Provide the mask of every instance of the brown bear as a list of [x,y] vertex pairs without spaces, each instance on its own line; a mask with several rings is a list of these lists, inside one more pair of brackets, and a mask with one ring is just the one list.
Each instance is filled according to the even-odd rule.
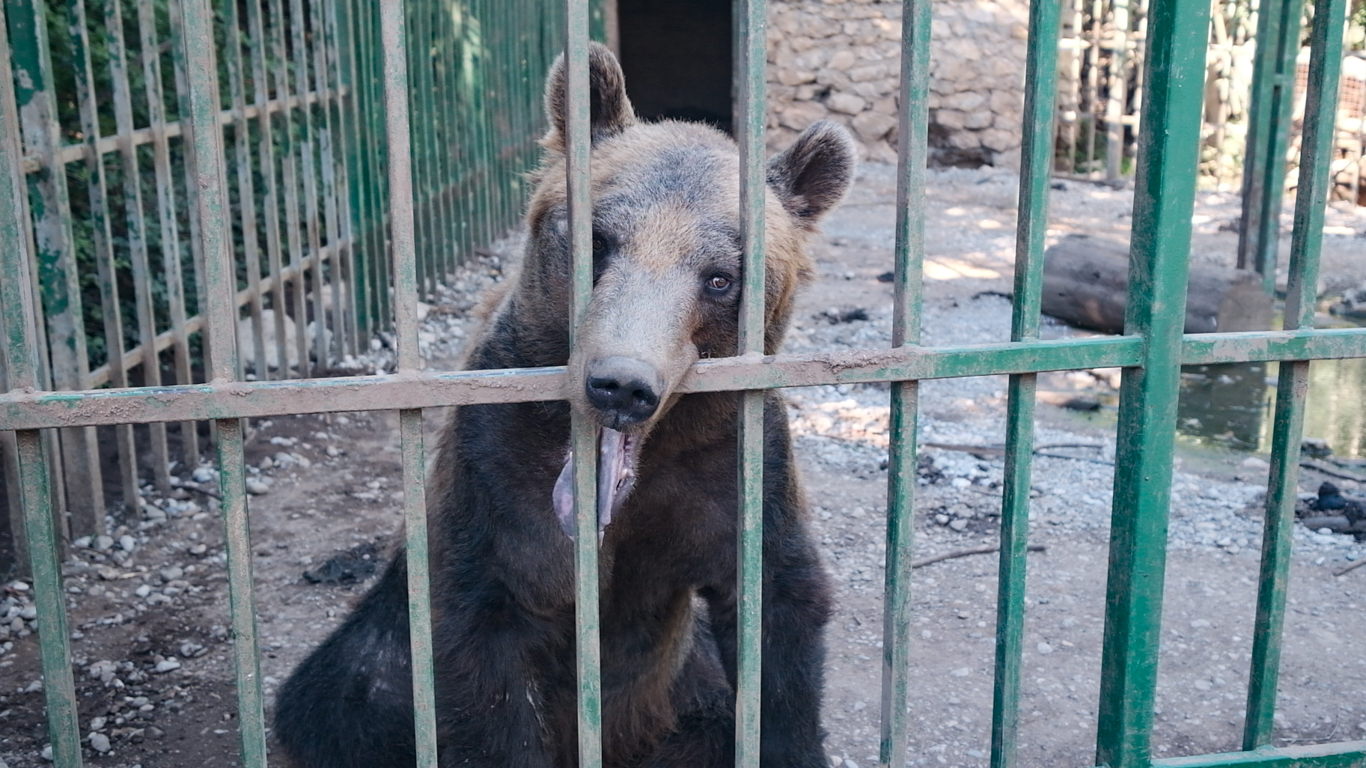
[[[550,127],[526,218],[528,237],[522,271],[467,358],[469,370],[568,365],[568,401],[459,407],[446,427],[428,497],[440,765],[543,768],[577,766],[573,565],[567,451],[571,408],[600,423],[601,635],[604,761],[609,767],[733,766],[737,603],[736,393],[678,394],[677,387],[696,360],[736,354],[741,269],[737,149],[732,139],[705,124],[638,122],[628,101],[619,64],[607,49],[596,45],[590,53],[594,290],[571,357],[568,326],[570,280],[564,148],[565,77],[561,60],[552,67],[545,96]],[[273,735],[288,758],[300,768],[409,768],[414,758],[405,557],[401,552],[344,623],[293,674],[277,696]],[[770,392],[765,409],[761,764],[774,768],[825,768],[821,708],[824,627],[830,610],[830,589],[807,529],[805,501],[796,476],[783,399]],[[795,292],[813,269],[804,248],[820,217],[839,201],[850,183],[854,160],[851,140],[840,126],[818,122],[769,163],[767,175],[766,349],[776,353],[789,320]]]

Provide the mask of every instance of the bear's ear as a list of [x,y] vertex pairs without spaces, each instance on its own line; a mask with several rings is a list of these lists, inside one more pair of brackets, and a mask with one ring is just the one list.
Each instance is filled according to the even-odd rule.
[[[619,133],[637,121],[626,93],[623,72],[617,59],[609,49],[598,43],[590,43],[589,57],[590,113],[590,133],[592,142]],[[548,148],[563,151],[567,110],[567,74],[563,53],[554,62],[547,77],[545,100],[545,107],[550,129],[542,143]]]
[[856,160],[854,145],[848,133],[841,125],[828,121],[818,121],[807,128],[796,140],[792,146],[769,161],[767,169],[767,181],[779,195],[785,208],[804,225],[812,226],[842,199],[852,181]]

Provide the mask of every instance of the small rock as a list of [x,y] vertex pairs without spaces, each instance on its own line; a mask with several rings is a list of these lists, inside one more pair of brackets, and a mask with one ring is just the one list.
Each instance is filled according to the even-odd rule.
[[166,673],[181,668],[181,663],[174,657],[170,657],[156,664],[154,671],[159,674]]
[[198,467],[192,474],[192,479],[197,483],[207,483],[216,479],[216,471],[210,467]]
[[951,529],[955,531],[962,532],[967,528],[968,522],[962,519],[954,519],[948,524]]
[[1195,629],[1207,628],[1211,626],[1211,621],[1204,619],[1197,619],[1190,622],[1190,626]]
[[1050,654],[1055,650],[1050,643],[1041,641],[1037,645],[1036,649],[1038,653],[1044,655]]
[[113,538],[106,535],[99,535],[94,542],[94,548],[98,551],[105,552],[112,548],[115,542]]
[[950,517],[945,514],[941,513],[935,515],[935,522],[939,525],[943,526],[948,525],[950,521]]
[[124,535],[120,537],[118,544],[123,551],[131,553],[136,547],[136,539],[130,535]]
[[89,738],[91,748],[97,752],[104,753],[109,752],[112,747],[109,739],[106,735],[99,733],[92,733]]
[[192,546],[187,550],[191,555],[198,556],[203,556],[207,551],[207,546],[201,543]]
[[1212,688],[1212,684],[1209,680],[1203,679],[1198,679],[1193,684],[1196,689],[1202,691],[1208,691]]
[[254,478],[250,478],[245,481],[245,487],[248,494],[255,495],[263,495],[269,492],[270,488],[267,484]]
[[41,756],[43,760],[50,762],[54,760],[53,752],[53,748],[50,744],[45,746],[41,752]]
[[326,453],[329,457],[334,458],[339,457],[342,453],[342,451],[332,445],[328,445],[325,450]]
[[1241,462],[1240,466],[1247,469],[1258,470],[1264,470],[1269,469],[1269,463],[1263,459],[1253,456],[1245,459]]
[[152,591],[150,585],[144,584],[138,587],[135,591],[136,596],[140,598],[146,598]]
[[99,731],[103,729],[107,720],[105,717],[94,717],[90,723],[90,729],[93,731]]
[[970,676],[971,672],[970,668],[966,667],[960,667],[952,670],[951,675],[955,677],[965,677]]
[[160,576],[167,582],[183,578],[184,573],[183,568],[176,566],[168,566],[160,570]]

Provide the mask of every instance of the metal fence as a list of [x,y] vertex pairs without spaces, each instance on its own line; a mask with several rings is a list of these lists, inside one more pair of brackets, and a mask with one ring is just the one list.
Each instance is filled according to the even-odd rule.
[[[9,73],[0,79],[0,96],[17,111],[5,132],[18,140],[19,219],[32,243],[29,266],[39,321],[34,327],[37,385],[46,390],[181,386],[205,381],[204,340],[208,284],[192,136],[189,67],[208,50],[217,53],[207,105],[224,167],[232,225],[223,236],[233,257],[228,290],[239,319],[219,332],[235,336],[243,351],[235,373],[263,380],[320,375],[392,336],[392,277],[387,260],[386,144],[374,141],[384,118],[377,6],[358,0],[250,0],[221,3],[207,44],[187,50],[181,0],[69,0],[55,7],[42,0],[8,0],[0,53]],[[408,3],[415,188],[422,298],[466,256],[516,223],[524,174],[536,162],[541,123],[538,87],[559,40],[561,21],[537,0],[477,0],[448,7],[435,1]],[[104,533],[106,512],[136,508],[143,483],[168,489],[173,461],[183,473],[199,466],[202,424],[66,428],[44,440],[54,471],[53,494],[63,538]],[[6,455],[11,534],[20,539],[13,438],[7,435],[0,451]]]
[[[907,764],[911,577],[918,382],[925,379],[1009,374],[1008,446],[1002,520],[991,765],[1021,765],[1016,734],[1021,678],[1026,546],[1036,373],[1094,367],[1123,367],[1096,762],[1107,766],[1366,766],[1366,742],[1276,749],[1270,746],[1290,554],[1299,448],[1310,360],[1366,356],[1366,330],[1314,330],[1312,320],[1340,51],[1343,0],[1323,0],[1313,36],[1304,147],[1284,330],[1182,336],[1209,5],[1201,0],[1150,0],[1126,335],[1104,338],[1041,341],[1038,332],[1060,7],[1043,1],[1032,6],[1012,336],[1008,343],[949,348],[920,347],[930,0],[904,0],[894,348],[877,353],[762,356],[765,3],[745,0],[737,5],[737,82],[745,265],[741,356],[698,363],[683,391],[742,391],[740,482],[740,637],[736,765],[758,766],[762,442],[758,439],[763,389],[823,384],[891,382],[892,402],[883,668],[881,764]],[[221,510],[225,526],[243,765],[265,766],[266,751],[243,471],[243,419],[281,414],[400,409],[407,535],[418,764],[437,765],[424,500],[422,409],[465,404],[559,399],[563,393],[564,368],[424,374],[418,353],[416,302],[431,261],[423,224],[424,132],[414,128],[425,75],[404,64],[427,39],[400,0],[379,3],[383,92],[388,194],[374,201],[372,222],[389,215],[399,367],[396,376],[243,382],[233,328],[238,322],[229,184],[215,90],[212,19],[207,0],[189,0],[184,7],[182,43],[201,55],[185,58],[187,109],[207,328],[204,385],[52,393],[39,378],[40,316],[30,290],[28,236],[13,101],[5,98],[0,168],[0,266],[0,297],[10,391],[0,397],[0,430],[14,430],[39,616],[44,680],[55,765],[65,768],[82,764],[43,431],[129,423],[211,420],[217,425]],[[1180,365],[1281,360],[1244,752],[1153,760],[1150,749]],[[580,766],[601,766],[595,482],[590,462],[579,462],[575,478]],[[587,45],[590,17],[587,0],[567,0],[568,138],[574,318],[582,314],[591,290]],[[588,425],[576,420],[571,438],[579,456],[593,456]]]

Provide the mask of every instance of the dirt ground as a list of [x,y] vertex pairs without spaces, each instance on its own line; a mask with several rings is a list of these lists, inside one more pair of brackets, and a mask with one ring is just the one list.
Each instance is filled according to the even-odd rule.
[[[236,765],[236,710],[221,529],[212,497],[213,473],[208,466],[180,475],[185,487],[166,497],[148,491],[142,515],[115,523],[110,537],[75,549],[65,569],[82,728],[89,765],[117,768],[207,768]],[[402,532],[396,419],[388,412],[258,420],[247,454],[254,480],[251,514],[261,665],[268,701],[289,672],[342,618]],[[1031,541],[1046,550],[1030,554],[1020,742],[1022,766],[1093,765],[1114,446],[1113,414],[1039,405]],[[1255,603],[1266,464],[1256,456],[1182,442],[1179,446],[1167,571],[1155,748],[1161,757],[1229,750],[1239,747]],[[832,766],[869,766],[877,761],[886,491],[887,387],[815,387],[790,392],[797,450],[812,505],[814,530],[837,590],[837,612],[829,628],[825,719]],[[950,559],[915,571],[910,755],[915,765],[985,766],[990,743],[996,556]],[[1366,739],[1366,567],[1337,577],[1334,571],[1366,557],[1366,547],[1344,536],[1297,529],[1277,719],[1277,744]],[[932,346],[1008,339],[1016,177],[987,169],[930,173],[924,341]],[[922,384],[922,457],[915,532],[917,557],[994,543],[998,531],[1005,401],[1003,377]],[[799,305],[789,350],[889,345],[892,287],[877,278],[892,265],[893,169],[869,165],[815,249],[820,274]],[[28,585],[12,581],[0,596],[0,767],[40,766],[47,739]],[[1073,232],[1125,234],[1132,192],[1065,181],[1053,194],[1050,238]],[[469,293],[500,278],[504,263],[486,258],[459,278],[462,289],[435,302],[424,332],[434,367],[448,367],[474,326]],[[1333,209],[1324,250],[1324,289],[1341,290],[1366,283],[1366,214]],[[1203,194],[1197,211],[1195,253],[1200,261],[1231,264],[1238,202],[1230,195]],[[1045,376],[1040,389],[1061,393],[1113,384],[1113,371]],[[1300,491],[1312,492],[1324,477],[1305,471]],[[1366,495],[1366,485],[1335,477],[1345,492]],[[428,430],[435,435],[443,414],[429,413]]]

